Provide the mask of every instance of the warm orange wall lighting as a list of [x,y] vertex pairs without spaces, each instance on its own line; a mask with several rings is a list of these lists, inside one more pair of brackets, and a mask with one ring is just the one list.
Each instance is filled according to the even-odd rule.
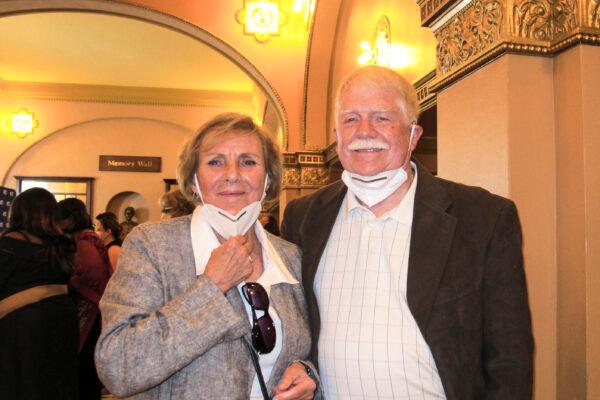
[[265,42],[269,40],[271,36],[278,36],[280,33],[280,28],[287,20],[287,14],[281,11],[280,6],[278,1],[257,0],[245,0],[243,9],[239,10],[236,15],[237,21],[244,26],[244,34],[249,35],[253,35],[258,42]]
[[39,124],[35,117],[33,113],[23,108],[12,114],[11,123],[11,131],[19,137],[22,138],[26,137],[29,134],[33,133],[33,131]]

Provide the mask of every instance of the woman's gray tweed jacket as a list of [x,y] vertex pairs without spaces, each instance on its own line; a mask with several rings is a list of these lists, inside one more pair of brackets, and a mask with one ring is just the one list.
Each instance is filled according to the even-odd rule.
[[[243,336],[249,338],[251,327],[238,290],[234,287],[224,296],[213,282],[203,275],[196,276],[190,231],[191,215],[158,223],[149,223],[138,226],[128,236],[123,246],[117,269],[109,283],[100,304],[102,316],[102,332],[96,348],[96,363],[99,376],[109,391],[118,396],[140,399],[248,399],[255,373],[249,354],[243,343]],[[282,321],[283,347],[267,383],[270,392],[278,382],[287,366],[295,360],[307,360],[311,346],[311,342],[306,313],[306,305],[301,284],[280,283],[271,287],[271,301]],[[296,246],[273,236],[268,237],[294,277],[300,282],[300,255]]]

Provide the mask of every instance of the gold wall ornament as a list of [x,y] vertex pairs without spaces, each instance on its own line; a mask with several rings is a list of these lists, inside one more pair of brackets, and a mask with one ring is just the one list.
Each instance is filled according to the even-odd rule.
[[571,33],[578,27],[577,18],[577,10],[578,8],[576,0],[557,0],[553,7],[554,31],[554,39],[559,36]]
[[302,151],[294,153],[283,153],[283,160],[284,169],[282,181],[284,188],[314,188],[326,185],[329,181],[329,173],[327,164],[325,160],[325,154],[323,150],[312,150],[308,151]]
[[585,9],[586,13],[585,12],[586,17],[585,19],[587,27],[591,28],[600,29],[600,0],[587,0],[587,3],[584,9]]
[[319,167],[306,167],[301,169],[301,186],[322,186],[328,183],[328,179],[329,175],[328,173],[328,169],[323,166]]
[[516,0],[512,5],[512,19],[511,23],[513,36],[540,41],[552,41],[556,36],[566,34],[574,30],[577,26],[576,18],[577,12],[577,4],[575,0]]
[[437,67],[438,74],[442,75],[447,73],[476,56],[499,39],[501,31],[502,21],[504,17],[504,9],[499,0],[476,0],[472,5],[459,13],[456,18],[435,33],[436,39],[438,43],[436,47]]
[[300,187],[300,169],[293,167],[284,167],[284,170],[282,180],[282,187]]
[[475,0],[469,3],[459,2],[449,3],[453,8],[435,12],[437,16],[430,24],[436,38],[436,78],[428,87],[429,92],[436,92],[492,60],[506,53],[536,55],[547,57],[558,53],[578,44],[600,45],[600,0]]

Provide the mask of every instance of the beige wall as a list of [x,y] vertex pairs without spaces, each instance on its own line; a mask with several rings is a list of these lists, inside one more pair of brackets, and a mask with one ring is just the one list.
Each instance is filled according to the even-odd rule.
[[600,109],[600,47],[578,46],[559,55],[555,62],[557,153],[558,211],[557,215],[559,244],[558,249],[559,278],[558,293],[559,316],[558,323],[559,336],[557,357],[559,366],[558,377],[558,398],[577,398],[600,399],[600,383],[597,378],[600,374],[600,275],[598,267],[600,263],[600,164],[598,158],[600,151],[600,119],[597,114]]
[[[15,175],[32,176],[71,176],[96,178],[92,213],[103,211],[111,198],[120,192],[129,191],[140,193],[148,205],[148,210],[141,213],[140,218],[158,219],[160,215],[156,203],[164,188],[163,178],[175,178],[176,157],[185,138],[213,115],[227,111],[250,112],[244,108],[232,108],[181,106],[160,106],[58,101],[21,99],[4,99],[0,97],[0,113],[8,114],[12,110],[25,107],[34,112],[41,125],[34,134],[23,138],[18,138],[5,127],[0,129],[0,185],[16,188]],[[104,172],[98,171],[98,155],[162,156],[162,173]]]
[[440,176],[483,187],[514,200],[518,207],[524,235],[524,254],[536,348],[535,361],[535,399],[599,399],[600,385],[596,378],[600,373],[600,227],[600,122],[598,112],[600,105],[600,47],[577,46],[551,58],[505,55],[438,93],[438,167]]
[[[8,173],[9,179],[8,186],[14,186],[13,176],[69,176],[94,178],[93,215],[105,210],[108,203],[114,196],[124,192],[138,192],[147,204],[127,204],[136,207],[136,214],[143,223],[146,219],[156,220],[160,218],[157,202],[164,189],[164,178],[175,178],[175,171],[179,149],[190,132],[185,129],[159,121],[123,118],[92,121],[64,129],[39,142],[22,156]],[[152,173],[98,171],[99,155],[119,155],[158,156],[162,158],[162,173]]]
[[524,255],[536,349],[535,363],[544,367],[535,369],[536,399],[555,399],[556,355],[556,274],[555,171],[553,110],[552,59],[509,55],[502,57],[451,86],[438,94],[438,174],[442,177],[472,185],[481,186],[493,192],[513,199],[518,206],[524,239]]
[[583,107],[582,111],[583,129],[585,196],[586,268],[586,325],[587,391],[588,399],[600,400],[600,344],[600,156],[600,118],[599,114],[600,106],[600,47],[581,46],[581,66]]

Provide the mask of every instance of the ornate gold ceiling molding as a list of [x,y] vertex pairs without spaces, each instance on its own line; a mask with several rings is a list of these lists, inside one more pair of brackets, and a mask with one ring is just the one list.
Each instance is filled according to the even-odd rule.
[[253,92],[238,92],[161,88],[131,87],[100,85],[24,82],[0,81],[0,98],[20,98],[62,101],[89,102],[130,104],[207,107],[226,108],[241,108],[252,110],[256,108],[256,101]]
[[[436,54],[437,58],[436,77],[426,88],[429,92],[438,91],[495,58],[505,53],[536,55],[550,57],[572,46],[579,44],[600,45],[600,0],[473,0],[467,3],[456,0],[424,0],[419,3],[423,25],[432,27],[437,41]],[[461,8],[458,12],[452,8]]]

